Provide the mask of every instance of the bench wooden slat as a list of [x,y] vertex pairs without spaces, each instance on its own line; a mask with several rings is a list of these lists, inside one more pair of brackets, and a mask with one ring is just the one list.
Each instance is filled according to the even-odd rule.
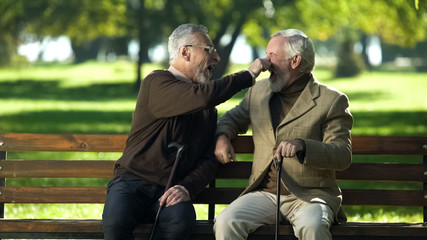
[[7,178],[111,178],[113,175],[113,166],[115,161],[105,160],[28,160],[6,160],[0,162],[1,169],[0,173],[0,177]]
[[[103,239],[102,226],[102,221],[99,219],[87,219],[83,220],[65,219],[0,219],[0,238],[13,237],[14,235],[32,237],[38,233],[50,233],[51,236],[56,233],[60,236],[66,234],[71,238],[81,236],[88,238]],[[427,228],[420,223],[370,223],[351,222],[341,225],[331,225],[331,233],[335,236],[382,236],[386,237],[405,236],[418,236],[423,237],[427,236]],[[206,232],[212,232],[212,222],[201,220],[193,231],[193,235],[202,234],[206,234]],[[274,233],[274,225],[264,225],[250,235],[270,235]],[[135,236],[147,236],[150,232],[152,224],[139,225],[135,230]],[[279,228],[279,234],[282,236],[289,236],[293,235],[293,230],[291,225],[287,224],[281,224]],[[27,236],[22,234],[28,233]]]
[[75,152],[122,152],[124,148],[127,135],[101,135],[79,134],[19,134],[8,133],[4,134],[0,134],[0,142],[4,142],[2,146],[0,146],[0,151],[12,151],[16,150],[21,151],[55,151],[62,152],[60,151]]
[[[4,142],[0,147],[0,151],[49,151],[104,152],[121,152],[124,148],[127,135],[101,135],[79,134],[22,134],[6,133],[0,135],[0,142]],[[376,136],[352,136],[353,154],[393,154],[416,155],[427,155],[427,149],[423,147],[427,142],[427,137],[410,137]],[[236,153],[253,153],[254,146],[252,140],[252,136],[240,136],[238,141],[233,141]]]
[[[407,236],[411,236],[410,240],[411,239],[423,239],[421,238],[411,238],[417,236],[423,237],[427,236],[427,228],[420,223],[383,223],[361,222],[349,222],[341,225],[332,225],[330,229],[332,234],[334,238],[338,236],[377,236],[388,237]],[[252,233],[255,235],[270,235],[274,233],[275,225],[266,225]],[[279,230],[279,235],[293,235],[293,230],[291,225],[285,224],[281,224]]]
[[9,203],[104,203],[106,195],[106,187],[0,187],[0,202]]
[[409,155],[427,155],[427,149],[423,146],[427,144],[427,137],[417,137],[413,136],[407,137],[401,136],[397,137],[391,136],[352,136],[352,154],[386,154]]
[[352,163],[350,167],[343,171],[336,171],[336,179],[357,180],[380,180],[403,181],[420,181],[427,182],[427,175],[423,174],[427,171],[427,165],[413,164],[398,164],[376,163]]
[[378,205],[401,206],[427,206],[427,199],[423,197],[427,194],[427,191],[419,190],[370,190],[348,189],[343,189],[343,205]]
[[78,219],[80,220],[72,219],[20,219],[0,219],[0,232],[10,232],[17,231],[18,228],[20,232],[77,232],[75,231],[87,233],[96,232],[103,232],[102,221],[99,219]]
[[[379,180],[402,181],[422,181],[427,182],[427,175],[423,174],[427,171],[427,165],[411,164],[394,164],[372,163],[353,163],[347,170],[336,172],[336,179],[357,180]],[[224,178],[228,179],[232,178],[241,179],[245,179],[249,178],[250,173],[252,166],[252,162],[232,162],[224,165],[219,165],[219,169],[216,178]]]
[[[106,195],[106,188],[102,187],[11,187],[0,187],[0,202],[7,203],[104,203]],[[421,190],[370,190],[348,189],[343,189],[343,205],[380,205],[403,206],[427,206],[427,200],[423,197],[426,193]],[[244,188],[223,188],[211,189],[207,188],[200,193],[194,201],[194,203],[207,204],[228,204],[238,197]]]
[[[5,161],[0,161],[1,170],[0,177],[7,178],[111,178],[113,175],[113,167],[114,161],[106,160],[40,160],[7,160]],[[422,181],[427,182],[427,175],[423,174],[427,171],[427,166],[421,166],[418,164],[392,164],[370,163],[353,163],[349,169],[342,171],[336,173],[337,179],[358,180],[381,180],[404,181]],[[216,178],[237,179],[247,179],[251,172],[252,162],[234,162],[220,166]]]

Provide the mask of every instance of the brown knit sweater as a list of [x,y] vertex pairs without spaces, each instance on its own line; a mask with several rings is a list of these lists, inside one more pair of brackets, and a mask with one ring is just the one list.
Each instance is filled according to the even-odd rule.
[[217,120],[217,112],[215,106],[225,101],[241,90],[250,87],[253,83],[252,77],[248,71],[244,71],[204,84],[183,81],[178,79],[168,71],[152,71],[143,81],[139,93],[130,131],[122,157],[115,163],[115,176],[128,171],[153,184],[165,186],[167,182],[175,158],[176,150],[169,150],[167,146],[173,141],[186,146],[176,172],[172,185],[178,184],[183,186],[189,191],[191,198],[204,188],[214,176],[217,168],[217,161],[214,155],[214,137]]

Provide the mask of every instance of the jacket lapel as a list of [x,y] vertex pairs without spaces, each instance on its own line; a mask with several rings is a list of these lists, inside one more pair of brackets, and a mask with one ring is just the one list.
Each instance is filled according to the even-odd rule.
[[269,128],[273,130],[271,131],[267,131],[268,137],[266,138],[274,140],[275,138],[274,134],[274,130],[272,126],[271,115],[269,104],[271,98],[273,94],[273,92],[269,91],[261,100],[261,106],[267,106],[263,108],[263,114],[261,115],[265,116],[266,119],[268,119]]
[[320,95],[319,85],[317,81],[314,77],[312,77],[305,88],[296,102],[288,114],[279,125],[278,128],[279,128],[298,118],[306,113],[314,107],[316,106],[316,104],[314,100],[315,99]]

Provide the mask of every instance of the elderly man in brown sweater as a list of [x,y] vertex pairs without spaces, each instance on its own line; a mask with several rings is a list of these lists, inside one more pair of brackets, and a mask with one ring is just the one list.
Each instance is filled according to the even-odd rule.
[[[354,122],[349,110],[349,103],[346,95],[317,81],[311,72],[314,66],[314,47],[312,41],[302,32],[293,28],[274,33],[267,46],[267,58],[271,61],[270,78],[259,81],[249,90],[240,104],[225,114],[218,123],[216,153],[219,161],[225,163],[236,159],[229,140],[235,138],[237,134],[246,132],[251,124],[255,148],[253,160],[253,166],[248,186],[239,197],[217,216],[214,227],[216,240],[233,240],[246,239],[248,235],[262,225],[275,223],[276,203],[276,183],[280,180],[280,208],[281,216],[292,224],[296,238],[303,240],[322,240],[331,239],[329,228],[334,221],[346,221],[341,208],[342,195],[335,179],[335,171],[347,168],[351,163],[351,144],[350,131]],[[272,159],[283,159],[281,179],[277,176],[277,162]]]
[[[168,70],[155,70],[143,80],[139,93],[130,131],[122,157],[115,163],[114,178],[110,181],[103,214],[103,222],[105,239],[133,239],[133,229],[140,223],[153,223],[159,206],[166,206],[159,216],[158,228],[155,235],[155,239],[187,239],[196,220],[195,210],[190,200],[213,179],[217,166],[217,161],[214,154],[215,140],[214,138],[217,120],[217,112],[215,106],[225,101],[241,90],[253,85],[257,76],[270,67],[269,59],[257,59],[248,69],[214,81],[209,81],[213,69],[220,59],[204,26],[191,24],[184,24],[175,29],[169,38],[168,49],[170,56],[170,66]],[[176,151],[171,151],[168,146],[172,141],[185,146],[185,150],[175,172],[171,188],[164,192],[175,158]]]

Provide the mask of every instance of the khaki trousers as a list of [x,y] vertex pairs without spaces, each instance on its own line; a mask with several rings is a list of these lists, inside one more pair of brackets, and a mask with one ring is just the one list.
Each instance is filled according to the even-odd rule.
[[[247,238],[249,233],[253,232],[262,225],[271,224],[275,224],[276,208],[276,195],[262,191],[256,191],[243,195],[235,200],[222,212],[215,218],[214,231],[216,240],[243,240]],[[281,205],[280,210],[282,215],[282,219],[284,218],[291,223],[296,237],[301,240],[328,240],[332,239],[329,229],[334,218],[334,214],[330,207],[322,203],[314,202],[305,202],[297,198],[293,195],[285,196],[281,195]]]

